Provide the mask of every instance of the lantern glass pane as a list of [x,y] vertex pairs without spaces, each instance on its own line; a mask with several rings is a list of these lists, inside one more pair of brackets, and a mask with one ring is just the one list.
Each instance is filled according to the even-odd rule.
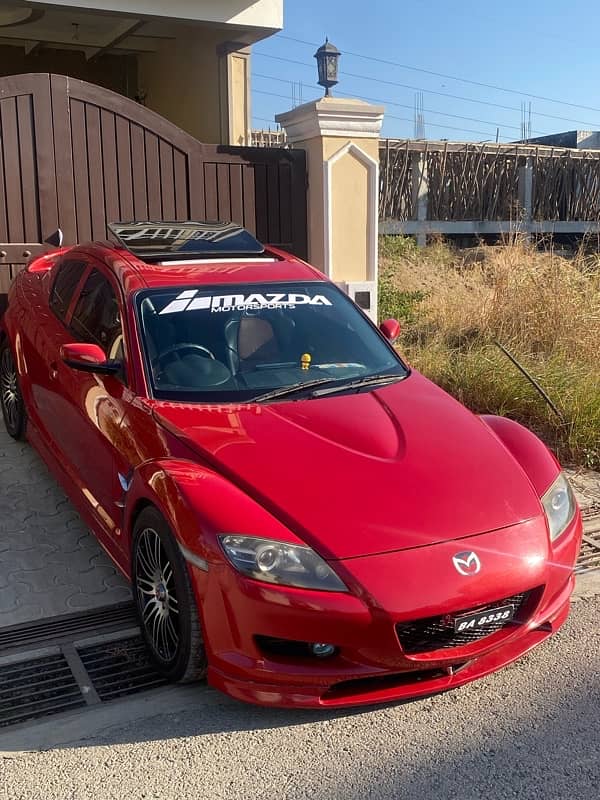
[[327,55],[327,78],[334,80],[337,78],[337,56],[333,55]]

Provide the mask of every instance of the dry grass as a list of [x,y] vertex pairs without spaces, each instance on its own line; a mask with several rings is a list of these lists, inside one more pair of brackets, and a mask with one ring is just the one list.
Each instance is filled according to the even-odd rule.
[[[600,258],[579,253],[569,258],[550,252],[539,252],[517,241],[508,246],[455,250],[439,242],[419,251],[410,240],[391,238],[382,240],[380,312],[384,316],[401,316],[405,322],[401,348],[411,363],[478,412],[507,414],[534,429],[567,461],[600,468]],[[562,414],[562,422],[495,344],[500,341],[543,386]]]

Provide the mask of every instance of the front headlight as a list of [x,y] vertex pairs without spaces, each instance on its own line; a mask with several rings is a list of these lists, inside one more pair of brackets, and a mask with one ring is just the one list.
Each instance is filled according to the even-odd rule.
[[229,534],[219,536],[220,543],[228,559],[237,570],[246,575],[258,580],[291,586],[328,591],[347,591],[347,587],[323,559],[310,548],[272,540],[242,535]]
[[552,542],[561,535],[574,516],[576,508],[576,503],[572,490],[568,481],[562,472],[542,498],[542,503],[548,522]]

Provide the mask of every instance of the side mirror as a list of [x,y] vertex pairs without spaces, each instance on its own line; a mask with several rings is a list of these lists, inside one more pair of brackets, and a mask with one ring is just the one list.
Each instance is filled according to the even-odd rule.
[[98,345],[87,343],[74,343],[61,346],[61,357],[64,363],[73,369],[86,372],[100,374],[109,375],[118,373],[122,367],[121,362],[116,360],[107,360],[104,352]]
[[381,332],[389,342],[393,344],[399,336],[401,331],[401,327],[398,321],[394,319],[388,319],[381,323],[379,327]]

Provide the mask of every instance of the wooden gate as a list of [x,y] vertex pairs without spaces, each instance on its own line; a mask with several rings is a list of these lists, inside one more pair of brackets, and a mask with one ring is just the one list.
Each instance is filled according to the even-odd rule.
[[245,148],[202,144],[158,114],[127,98],[97,86],[61,75],[33,74],[0,78],[0,239],[0,295],[6,292],[16,272],[33,256],[47,248],[43,243],[60,226],[68,244],[106,238],[108,221],[212,219],[231,220],[244,225],[262,241],[279,246],[305,258],[307,254],[306,171],[305,152],[273,148]]

